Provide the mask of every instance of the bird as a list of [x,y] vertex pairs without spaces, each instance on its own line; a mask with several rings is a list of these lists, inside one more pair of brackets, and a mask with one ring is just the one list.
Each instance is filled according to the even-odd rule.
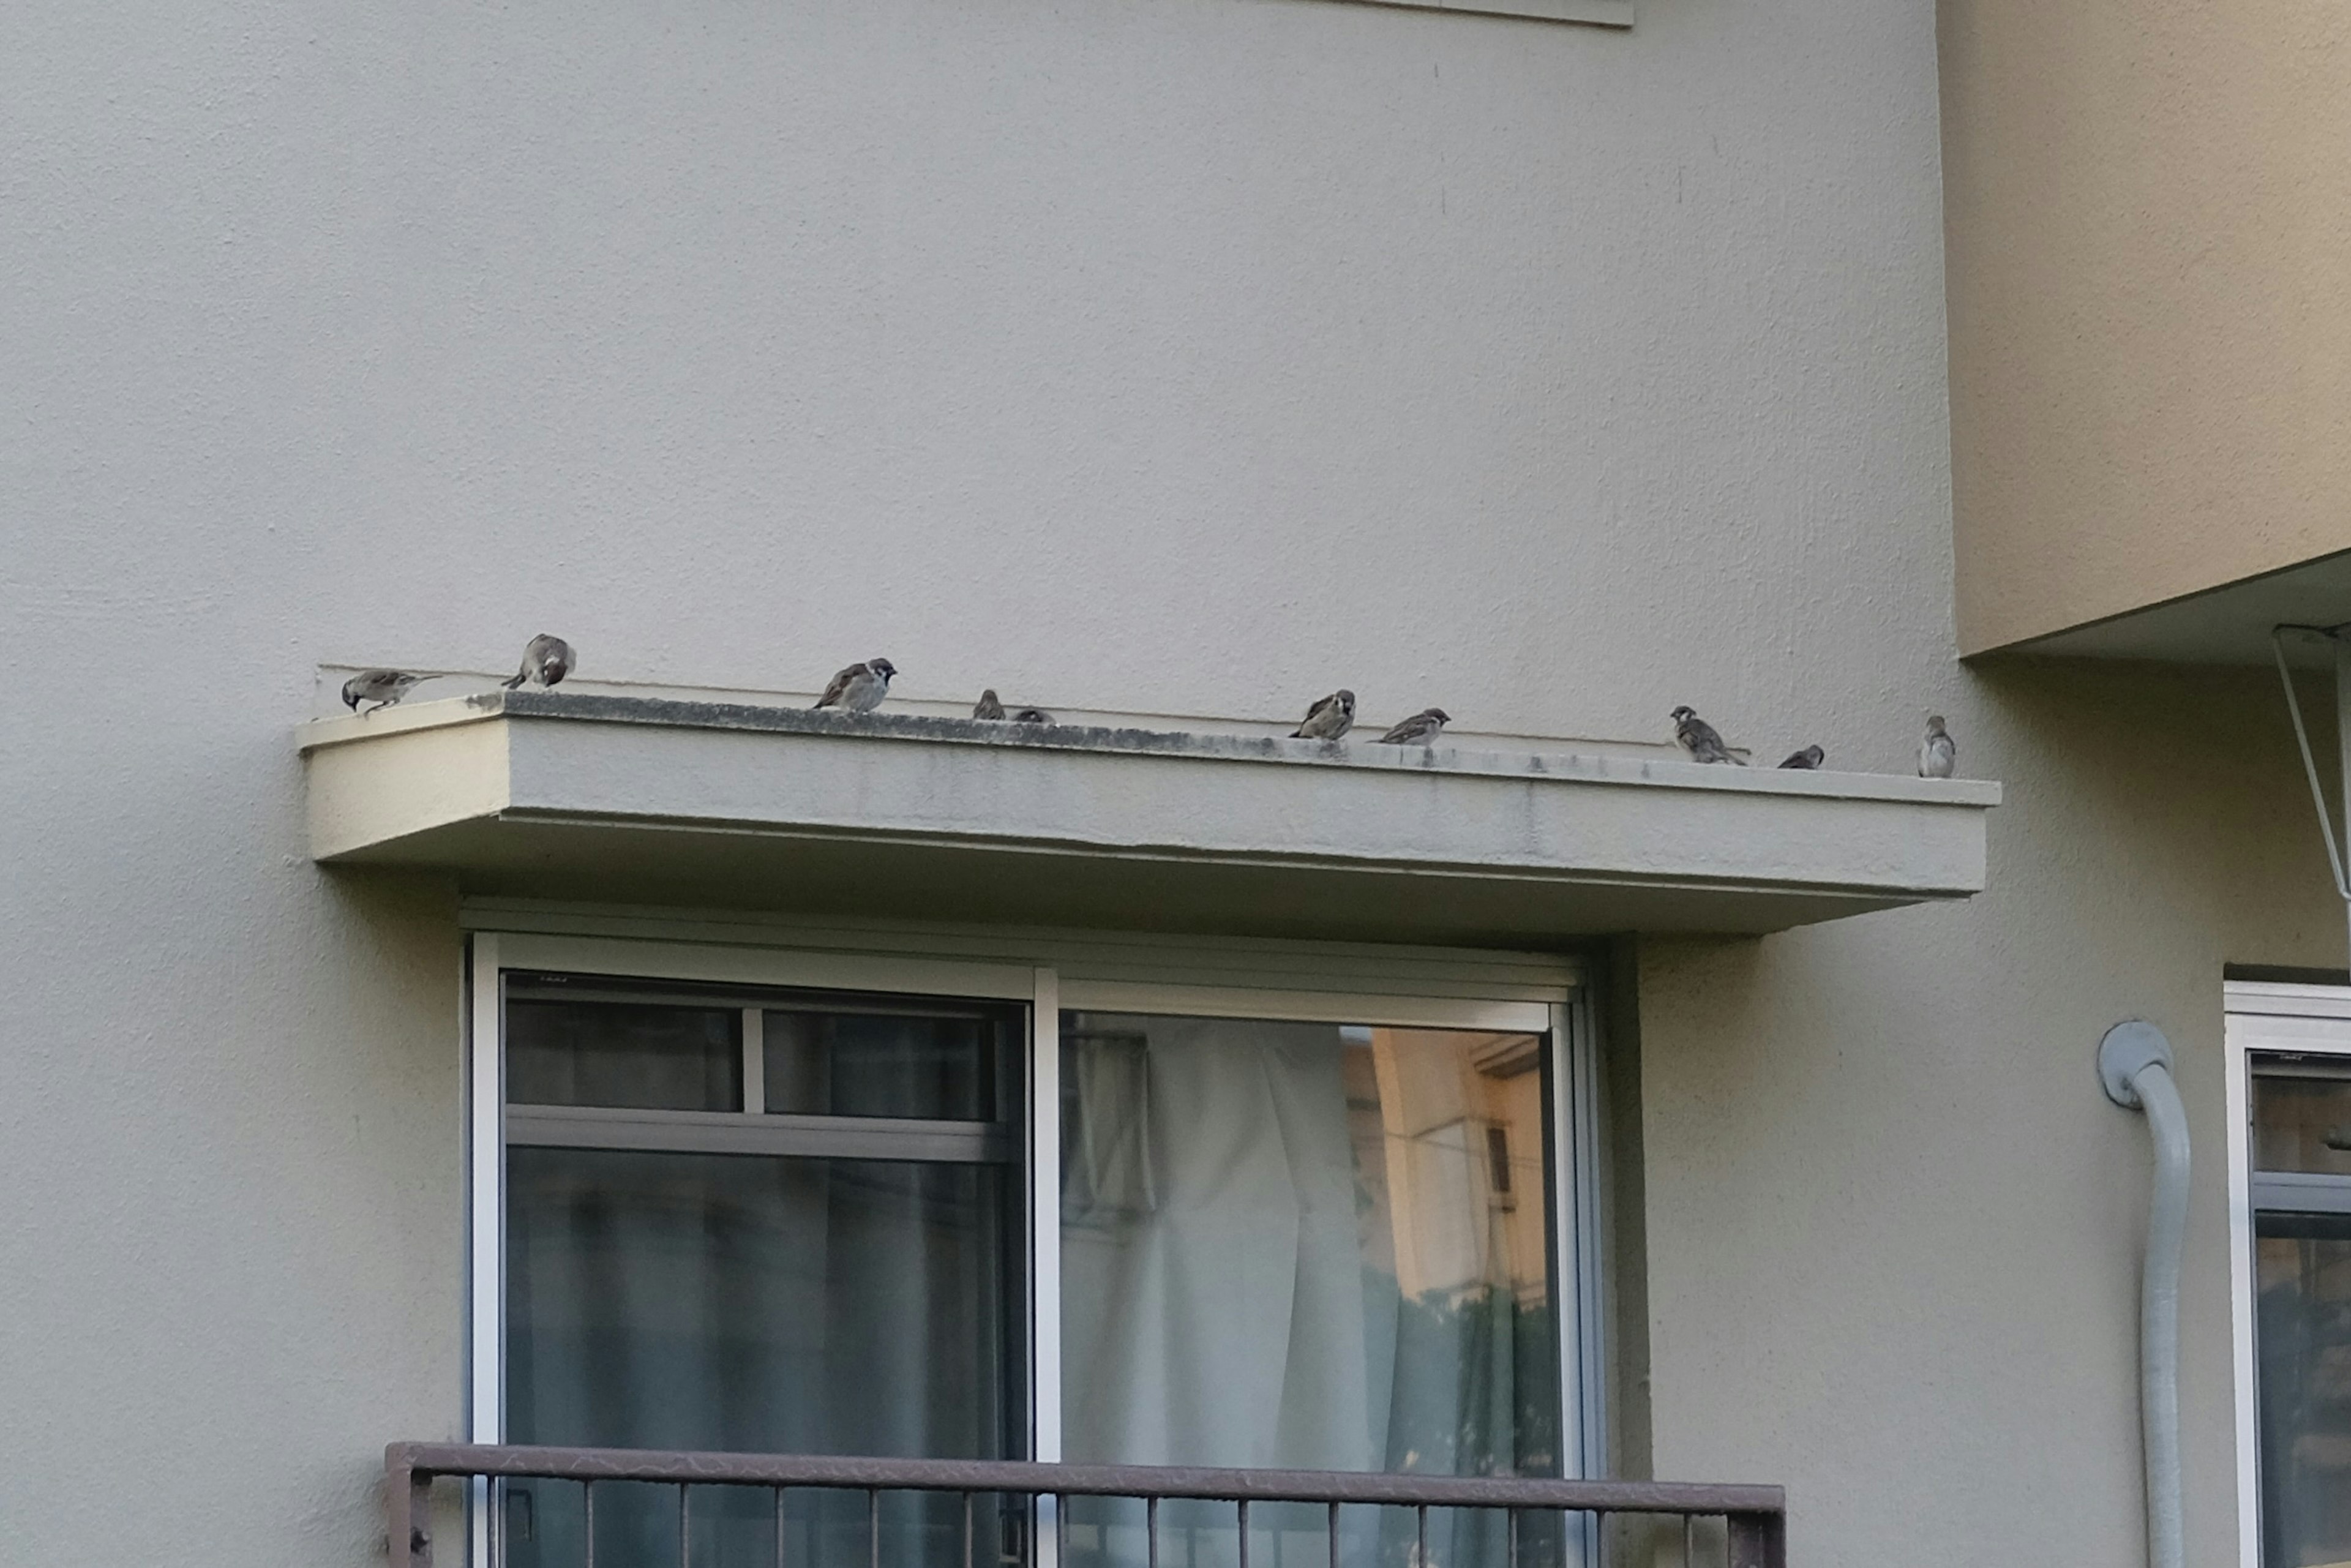
[[1050,726],[1055,723],[1053,716],[1046,711],[1037,707],[1031,706],[1021,708],[1010,716],[1013,723]]
[[1782,769],[1815,770],[1820,768],[1824,761],[1825,755],[1823,747],[1814,743],[1792,754],[1778,766]]
[[1004,720],[1007,716],[1006,711],[996,691],[992,688],[986,688],[982,693],[972,712],[972,717],[978,720],[996,721]]
[[885,658],[875,658],[843,668],[832,679],[813,706],[817,708],[838,707],[847,713],[861,714],[873,710],[886,696],[896,668]]
[[1947,730],[1945,717],[1932,715],[1927,721],[1927,730],[1919,747],[1917,770],[1920,778],[1949,779],[1954,777],[1956,765],[1956,745]]
[[1431,746],[1449,719],[1449,715],[1440,708],[1430,707],[1400,722],[1381,737],[1382,743],[1401,746]]
[[548,688],[560,683],[572,670],[576,662],[575,651],[564,639],[549,633],[541,633],[533,637],[527,645],[520,668],[515,675],[501,683],[506,689],[517,689],[529,681]]
[[355,713],[359,713],[361,702],[372,702],[375,706],[370,712],[398,704],[415,685],[429,677],[416,674],[387,669],[375,669],[363,672],[347,680],[341,690],[342,700]]
[[1676,740],[1694,761],[1702,764],[1729,764],[1745,766],[1744,762],[1730,752],[1717,731],[1686,705],[1672,710]]
[[1352,691],[1341,688],[1311,704],[1301,726],[1292,732],[1291,737],[1322,740],[1340,739],[1353,727],[1356,697]]

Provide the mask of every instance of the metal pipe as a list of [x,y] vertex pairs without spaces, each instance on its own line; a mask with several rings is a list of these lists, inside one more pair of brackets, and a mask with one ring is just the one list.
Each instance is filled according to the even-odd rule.
[[2190,1147],[2185,1113],[2172,1076],[2172,1051],[2161,1031],[2145,1021],[2128,1020],[2110,1028],[2099,1044],[2098,1069],[2105,1093],[2117,1104],[2144,1113],[2154,1146],[2154,1165],[2140,1307],[2140,1382],[2147,1548],[2150,1568],[2184,1568],[2178,1393],[2179,1337],[2178,1320],[2179,1286],[2190,1172]]

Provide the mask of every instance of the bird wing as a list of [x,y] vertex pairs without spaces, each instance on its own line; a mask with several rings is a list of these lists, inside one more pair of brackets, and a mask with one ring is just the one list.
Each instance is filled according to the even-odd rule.
[[846,667],[833,677],[814,706],[819,708],[839,704],[845,695],[852,680],[863,672],[865,666],[861,664]]

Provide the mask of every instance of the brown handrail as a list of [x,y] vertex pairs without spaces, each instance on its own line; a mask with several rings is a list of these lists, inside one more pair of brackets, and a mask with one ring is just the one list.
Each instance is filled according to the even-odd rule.
[[627,1481],[699,1485],[919,1491],[1040,1497],[1085,1496],[1213,1501],[1345,1504],[1719,1517],[1728,1521],[1729,1568],[1784,1568],[1785,1492],[1779,1486],[1355,1472],[1060,1464],[1009,1460],[960,1460],[435,1443],[393,1443],[385,1451],[392,1542],[407,1541],[410,1568],[433,1568],[429,1497],[435,1478],[534,1478],[593,1483]]

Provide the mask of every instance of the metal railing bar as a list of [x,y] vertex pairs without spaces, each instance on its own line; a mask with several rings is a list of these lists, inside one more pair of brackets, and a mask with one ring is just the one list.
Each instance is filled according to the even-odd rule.
[[879,1539],[880,1532],[879,1504],[880,1489],[867,1488],[869,1534],[869,1568],[879,1568],[881,1555]]
[[1335,1501],[1328,1503],[1328,1568],[1340,1568],[1340,1514],[1341,1505]]
[[967,1490],[961,1494],[963,1509],[963,1568],[974,1568],[975,1531],[975,1507],[973,1494]]
[[1145,1498],[1146,1542],[1146,1568],[1158,1568],[1158,1508],[1160,1500],[1156,1497]]
[[1249,1568],[1249,1529],[1248,1521],[1249,1500],[1246,1497],[1236,1500],[1238,1526],[1238,1568]]
[[786,1568],[786,1540],[787,1532],[785,1488],[778,1486],[771,1489],[775,1526],[775,1568]]
[[584,1568],[595,1568],[595,1506],[594,1481],[590,1479],[583,1482],[583,1513]]
[[1413,1568],[1430,1568],[1427,1545],[1428,1506],[1423,1503],[1416,1510],[1416,1552]]
[[[1506,1568],[1517,1568],[1519,1554],[1519,1512],[1515,1508],[1505,1510],[1506,1522]],[[1335,1560],[1332,1568],[1338,1568]]]
[[387,1466],[404,1484],[413,1477],[540,1477],[548,1479],[815,1488],[1171,1499],[1228,1502],[1298,1502],[1446,1507],[1527,1508],[1606,1513],[1777,1515],[1785,1511],[1784,1489],[1767,1485],[1417,1475],[1364,1472],[1049,1464],[1019,1460],[953,1460],[399,1442],[387,1448]]
[[678,1484],[678,1511],[679,1568],[690,1568],[691,1562],[690,1546],[690,1502],[689,1483],[682,1481]]

